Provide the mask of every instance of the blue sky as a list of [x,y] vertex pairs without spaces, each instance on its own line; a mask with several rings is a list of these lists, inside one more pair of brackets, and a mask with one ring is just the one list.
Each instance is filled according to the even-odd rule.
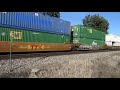
[[107,19],[110,25],[109,24],[109,28],[108,32],[111,34],[120,36],[120,12],[60,12],[61,16],[61,19],[63,19],[71,22],[72,25],[82,24],[82,20],[85,16],[90,14],[91,15],[96,14],[100,14],[98,15],[105,17],[103,18]]

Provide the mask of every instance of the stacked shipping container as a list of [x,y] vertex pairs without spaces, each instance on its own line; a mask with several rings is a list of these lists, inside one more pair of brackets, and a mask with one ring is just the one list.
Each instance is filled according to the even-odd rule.
[[46,15],[41,14],[43,13],[33,12],[0,12],[0,52],[10,52],[10,40],[12,40],[12,52],[23,52],[40,51],[60,51],[71,50],[70,38],[70,34],[71,24],[70,22],[66,21],[53,17]]
[[72,26],[73,36],[73,43],[78,44],[76,43],[80,44],[95,45],[104,45],[105,43],[105,33],[100,31],[96,30],[86,27],[85,27],[81,25],[74,25],[76,26]]
[[10,27],[15,28],[21,29],[32,30],[36,31],[45,32],[59,34],[69,35],[70,33],[70,22],[66,21],[53,17],[51,17],[47,15],[43,15],[42,13],[28,12],[0,12],[0,26]]
[[[14,41],[32,42],[39,42],[56,43],[67,43],[65,42],[69,43],[70,41],[70,31],[71,25],[70,27],[70,22],[66,21],[53,17],[52,17],[48,15],[43,15],[42,13],[30,12],[0,12],[0,32],[1,36],[0,41],[3,40],[5,40],[10,41],[6,38],[9,38],[10,31],[13,31],[17,33],[17,32],[21,32],[22,34],[22,38],[21,40],[17,39],[14,38]],[[4,34],[6,35],[1,35]]]
[[12,40],[15,42],[37,42],[52,43],[69,43],[70,41],[70,36],[57,34],[46,33],[42,32],[30,31],[20,29],[16,29],[10,28],[0,27],[0,33],[1,33],[0,37],[0,41],[10,41],[10,35],[9,35],[11,32],[12,36]]

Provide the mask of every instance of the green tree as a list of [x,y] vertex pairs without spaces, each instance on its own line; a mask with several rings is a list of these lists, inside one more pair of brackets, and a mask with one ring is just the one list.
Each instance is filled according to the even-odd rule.
[[83,24],[84,26],[94,28],[94,29],[102,31],[108,33],[108,31],[107,31],[109,28],[109,22],[103,17],[97,14],[98,15],[94,14],[96,15],[89,15],[85,16],[85,18],[83,20]]

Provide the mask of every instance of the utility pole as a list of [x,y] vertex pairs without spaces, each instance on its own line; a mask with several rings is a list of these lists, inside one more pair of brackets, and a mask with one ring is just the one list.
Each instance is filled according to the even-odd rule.
[[12,70],[12,33],[10,31],[10,73]]

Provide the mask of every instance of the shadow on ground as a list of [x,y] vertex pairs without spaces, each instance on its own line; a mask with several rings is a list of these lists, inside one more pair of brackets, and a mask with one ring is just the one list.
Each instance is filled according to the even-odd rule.
[[0,78],[29,78],[30,72],[19,72],[21,73],[15,72],[17,73],[13,72],[15,73],[11,72],[13,73],[4,73],[0,75]]

